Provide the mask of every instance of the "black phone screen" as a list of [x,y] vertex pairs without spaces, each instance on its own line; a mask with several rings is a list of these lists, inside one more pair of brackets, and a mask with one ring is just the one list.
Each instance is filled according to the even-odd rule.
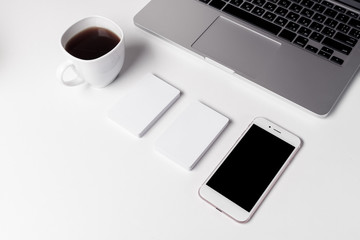
[[249,212],[254,206],[292,152],[294,151],[295,147],[273,135],[265,130],[253,124],[248,131],[243,137],[206,184],[219,193]]

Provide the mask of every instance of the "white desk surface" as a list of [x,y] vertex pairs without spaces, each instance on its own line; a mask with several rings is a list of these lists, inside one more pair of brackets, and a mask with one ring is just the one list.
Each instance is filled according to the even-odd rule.
[[[153,240],[186,239],[278,239],[360,239],[360,161],[359,146],[360,124],[360,75],[356,77],[332,113],[326,118],[318,118],[248,83],[244,79],[233,77],[200,59],[135,27],[133,17],[148,1],[103,0],[99,1],[74,0],[26,1],[13,0],[0,7],[0,217],[0,240],[50,240],[149,239]],[[304,141],[303,147],[251,221],[246,224],[239,224],[226,217],[200,199],[196,193],[199,187],[251,121],[258,116],[264,116],[299,135]],[[62,85],[55,77],[56,67],[66,59],[59,46],[60,35],[76,20],[95,14],[111,18],[123,28],[126,36],[126,58],[124,67],[118,79],[105,89],[94,89],[84,86],[70,88]],[[198,164],[193,171],[186,171],[156,153],[153,148],[155,141],[193,100],[200,100],[232,119],[231,123]],[[148,71],[156,74],[182,91],[182,95],[172,108],[140,139],[133,137],[106,118],[107,111]]]

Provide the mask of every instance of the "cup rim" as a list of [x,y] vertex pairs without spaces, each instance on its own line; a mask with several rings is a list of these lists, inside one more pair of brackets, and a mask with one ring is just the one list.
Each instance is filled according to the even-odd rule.
[[[68,27],[63,33],[60,39],[60,45],[63,51],[72,58],[82,62],[94,62],[99,60],[105,57],[110,54],[122,44],[123,44],[124,40],[124,35],[123,31],[119,25],[109,18],[97,15],[93,15],[81,19],[77,21]],[[119,31],[120,35],[112,30],[106,27],[103,27],[117,35],[120,39],[120,41],[114,46],[115,47],[105,54],[99,57],[93,59],[89,59],[89,60],[79,58],[69,53],[65,48],[66,45],[71,38],[80,32],[89,28],[94,27],[90,25],[84,28],[81,28],[81,30],[72,35],[67,41],[64,41],[64,37],[71,31],[71,29],[83,22],[89,19],[100,19],[109,23],[112,25]]]

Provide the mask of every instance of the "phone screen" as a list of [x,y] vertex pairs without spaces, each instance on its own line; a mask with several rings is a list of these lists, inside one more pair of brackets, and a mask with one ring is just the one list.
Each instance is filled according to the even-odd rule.
[[263,193],[296,147],[293,146],[256,125],[252,125],[247,132],[206,184],[207,185],[245,210],[250,212]]

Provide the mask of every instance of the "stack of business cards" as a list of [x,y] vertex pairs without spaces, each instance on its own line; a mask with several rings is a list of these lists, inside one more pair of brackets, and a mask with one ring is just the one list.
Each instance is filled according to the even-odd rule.
[[152,74],[147,74],[139,83],[109,111],[108,115],[110,119],[137,137],[142,137],[146,132],[180,96],[180,91]]
[[191,170],[197,163],[212,144],[225,128],[229,122],[228,118],[213,110],[207,106],[199,102],[195,102],[188,107],[162,135],[155,144],[155,150],[186,169]]

